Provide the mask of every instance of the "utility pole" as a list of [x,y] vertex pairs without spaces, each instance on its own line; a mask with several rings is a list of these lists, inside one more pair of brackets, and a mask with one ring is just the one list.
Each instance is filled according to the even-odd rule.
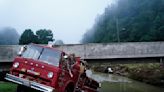
[[118,2],[116,5],[116,10],[115,17],[116,25],[117,37],[117,41],[119,44],[120,40],[120,35],[118,34],[120,34],[119,30],[119,26],[118,13]]
[[116,19],[116,24],[117,36],[117,41],[120,42],[119,30],[118,21],[118,15]]

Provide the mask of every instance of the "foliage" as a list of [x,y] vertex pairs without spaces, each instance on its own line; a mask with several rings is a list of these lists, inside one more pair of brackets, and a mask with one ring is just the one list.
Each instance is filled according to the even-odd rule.
[[15,29],[10,27],[4,27],[6,28],[1,28],[0,31],[0,45],[14,45],[18,44],[19,39],[19,35]]
[[53,34],[51,30],[41,29],[37,31],[36,34],[38,38],[38,42],[41,44],[48,44],[48,41],[53,41]]
[[22,34],[19,40],[19,44],[26,44],[33,43],[37,43],[38,39],[37,39],[36,35],[34,35],[33,31],[30,29],[26,29]]
[[41,29],[37,31],[36,32],[36,36],[34,33],[31,29],[26,29],[22,34],[19,40],[19,44],[27,44],[31,43],[42,44],[48,44],[48,41],[53,41],[53,34],[51,30]]
[[[102,15],[98,16],[92,28],[85,33],[81,42],[84,43],[97,43],[104,42],[102,43],[111,42],[117,42],[118,40],[118,35],[119,37],[121,42],[132,42],[151,41],[164,41],[164,15],[164,0],[118,0],[118,2],[112,5],[107,7]],[[116,33],[119,32],[119,34]]]

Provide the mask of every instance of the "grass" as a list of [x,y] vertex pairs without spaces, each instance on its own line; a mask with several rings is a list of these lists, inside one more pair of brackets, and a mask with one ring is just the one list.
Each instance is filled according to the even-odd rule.
[[16,92],[17,85],[9,82],[0,82],[0,92]]
[[[126,70],[126,71],[123,72],[128,72],[128,77],[136,80],[144,82],[150,84],[162,87],[164,87],[164,81],[163,83],[164,79],[164,68],[158,63],[147,63],[143,64],[130,64],[120,65],[122,66],[127,69]],[[126,69],[121,69],[124,70]]]
[[125,66],[130,69],[143,68],[151,69],[155,69],[160,68],[160,64],[158,63],[145,63],[143,64],[121,64],[119,65]]

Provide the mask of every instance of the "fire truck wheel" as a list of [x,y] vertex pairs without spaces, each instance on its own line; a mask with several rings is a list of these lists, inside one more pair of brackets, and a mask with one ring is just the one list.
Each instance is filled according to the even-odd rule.
[[70,83],[65,89],[65,92],[74,92],[74,84]]
[[17,87],[17,91],[15,92],[41,92],[27,87],[26,86],[18,85]]
[[27,87],[20,85],[17,86],[17,91],[15,92],[27,92]]

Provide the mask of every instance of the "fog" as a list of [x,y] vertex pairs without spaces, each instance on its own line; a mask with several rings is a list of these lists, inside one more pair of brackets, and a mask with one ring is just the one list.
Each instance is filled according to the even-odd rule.
[[9,27],[3,27],[5,28],[0,28],[0,45],[15,45],[19,43],[19,37],[20,37],[17,31],[16,30],[16,29]]
[[0,0],[0,18],[1,22],[0,23],[0,27],[8,26],[13,27],[17,30],[20,35],[26,29],[30,29],[34,31],[34,32],[38,30],[39,29],[51,29],[54,35],[54,39],[59,39],[63,40],[66,44],[75,43],[79,43],[79,40],[81,40],[82,36],[86,31],[86,30],[91,28],[94,23],[96,16],[103,13],[106,6],[110,5],[114,0]]

